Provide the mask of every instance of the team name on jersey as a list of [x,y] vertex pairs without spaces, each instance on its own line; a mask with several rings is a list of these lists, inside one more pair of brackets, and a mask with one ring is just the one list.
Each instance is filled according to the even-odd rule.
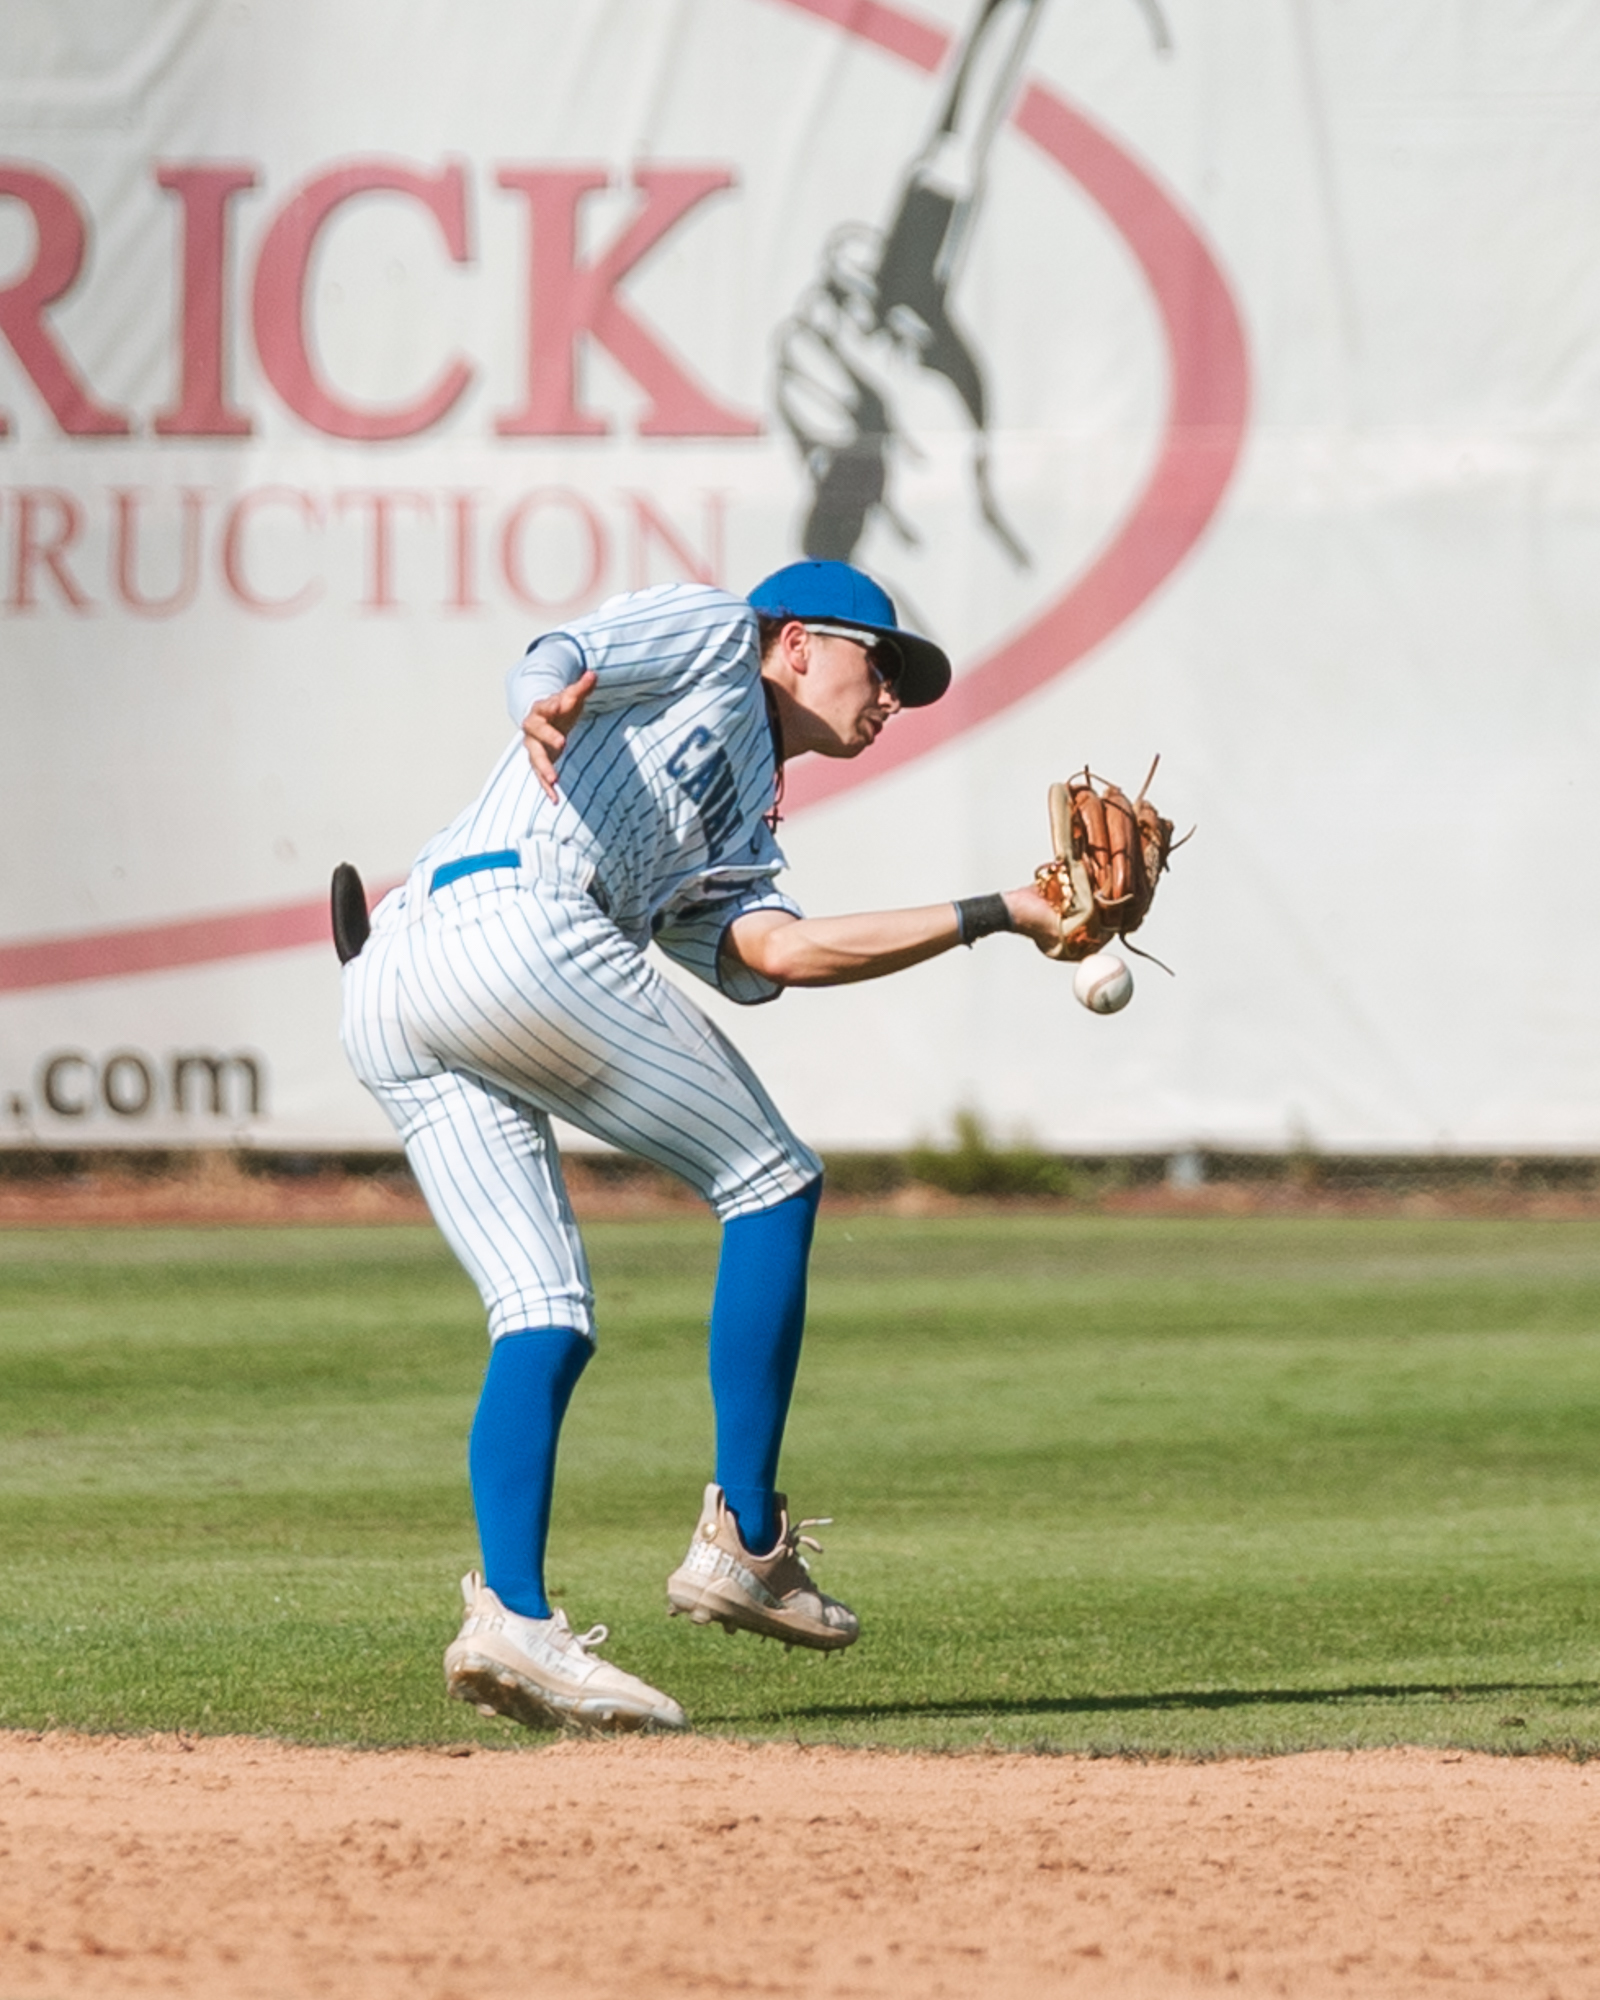
[[698,808],[710,860],[717,860],[739,817],[738,785],[728,756],[704,726],[696,726],[678,745],[664,767]]

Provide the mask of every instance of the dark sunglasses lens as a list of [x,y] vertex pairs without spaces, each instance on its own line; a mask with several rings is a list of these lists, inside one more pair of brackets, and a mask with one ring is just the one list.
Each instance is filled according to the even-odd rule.
[[869,657],[875,669],[885,684],[892,688],[898,680],[903,667],[903,658],[898,648],[890,641],[879,640],[869,650]]

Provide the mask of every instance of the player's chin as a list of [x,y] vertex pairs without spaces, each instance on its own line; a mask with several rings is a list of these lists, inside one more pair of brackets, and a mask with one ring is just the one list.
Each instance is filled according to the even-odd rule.
[[830,759],[848,760],[853,759],[872,747],[875,736],[864,732],[851,739],[840,739],[820,752]]

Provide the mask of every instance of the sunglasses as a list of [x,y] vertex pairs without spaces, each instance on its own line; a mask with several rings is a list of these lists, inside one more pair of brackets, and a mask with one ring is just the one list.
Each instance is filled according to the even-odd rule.
[[903,657],[892,641],[877,636],[869,637],[857,629],[819,622],[805,622],[804,629],[820,636],[840,638],[860,647],[866,655],[869,667],[880,684],[892,690],[903,668]]

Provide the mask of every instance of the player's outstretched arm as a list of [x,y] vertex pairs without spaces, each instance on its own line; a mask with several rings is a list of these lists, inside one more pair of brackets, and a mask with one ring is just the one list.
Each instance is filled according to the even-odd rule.
[[568,686],[531,705],[521,725],[529,762],[542,789],[553,803],[559,798],[555,768],[564,750],[567,737],[581,716],[587,697],[597,682],[595,672],[587,670]]
[[[886,976],[937,956],[965,942],[955,904],[947,902],[927,906],[836,917],[797,918],[783,911],[756,911],[734,921],[723,947],[748,969],[779,985],[822,986],[850,983]],[[1031,886],[1004,893],[1010,928],[1041,943],[1053,943],[1059,935],[1059,921],[1049,904]]]

